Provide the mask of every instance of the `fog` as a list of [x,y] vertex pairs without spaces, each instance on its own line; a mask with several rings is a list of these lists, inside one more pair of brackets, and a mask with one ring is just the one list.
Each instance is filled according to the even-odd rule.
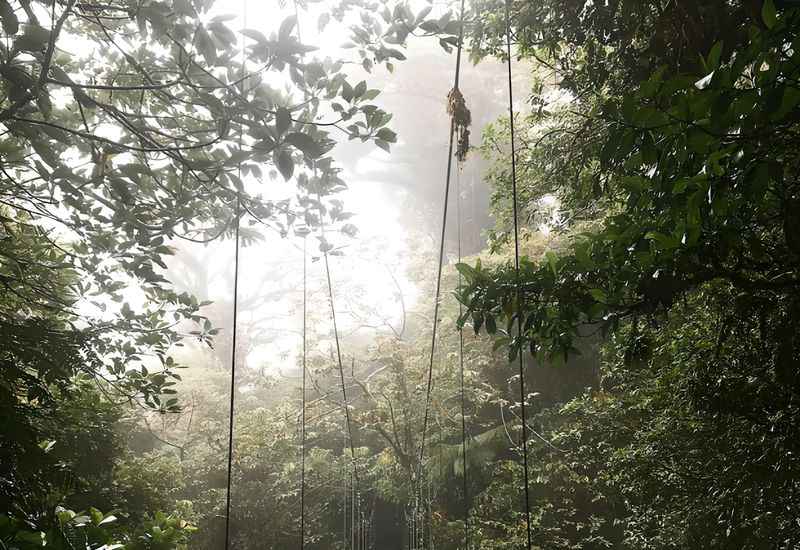
[[[394,115],[391,125],[399,136],[390,153],[361,142],[341,139],[332,153],[349,188],[339,196],[358,231],[355,236],[337,235],[335,252],[330,257],[334,296],[346,355],[355,354],[378,333],[399,333],[410,321],[406,318],[424,290],[408,276],[413,264],[417,279],[433,282],[436,275],[435,253],[439,245],[444,194],[450,119],[446,112],[446,97],[453,84],[455,54],[445,52],[435,39],[410,39],[406,61],[398,62],[392,74],[379,65],[369,74],[356,64],[347,74],[351,82],[366,81],[381,92],[374,103]],[[307,242],[293,234],[283,236],[278,228],[268,228],[245,215],[241,221],[243,239],[240,251],[239,300],[239,338],[238,363],[260,373],[270,375],[297,375],[302,340],[303,248],[308,250],[307,286],[310,329],[321,335],[320,346],[329,346],[332,333],[328,292],[316,234],[308,235]],[[180,287],[213,304],[204,309],[221,330],[219,340],[229,340],[231,332],[235,242],[222,239],[208,244],[172,242],[177,252],[168,266],[168,277]],[[458,170],[453,171],[446,244],[447,262],[454,260],[456,252],[456,186],[460,188],[462,249],[465,256],[479,251],[484,243],[484,229],[490,226],[487,191],[481,177],[486,164],[475,150]],[[480,145],[482,127],[507,113],[506,66],[494,59],[478,64],[464,63],[460,87],[472,113],[472,146]],[[314,11],[299,13],[299,24],[306,42],[324,44],[317,54],[348,59],[352,51],[333,45],[345,42],[347,31],[334,21],[318,34]],[[246,3],[248,26],[267,33],[292,11],[260,2],[258,10]],[[251,191],[273,200],[293,197],[293,183],[274,178],[261,182],[249,181]],[[516,110],[525,109],[525,67],[516,68],[520,76]],[[234,12],[234,3],[223,3],[218,9]],[[204,350],[205,361],[213,363],[210,350]]]
[[[339,196],[357,231],[354,235],[326,235],[335,245],[329,260],[343,362],[366,380],[380,367],[361,358],[382,336],[408,342],[430,328],[446,180],[450,118],[446,111],[447,95],[453,85],[455,54],[445,52],[436,39],[410,39],[405,60],[397,63],[392,73],[378,65],[369,74],[357,63],[347,73],[351,83],[364,79],[381,93],[373,102],[394,115],[390,125],[399,136],[390,153],[341,135],[332,153],[349,188]],[[262,224],[244,214],[241,223],[235,398],[236,414],[283,406],[297,412],[302,373],[304,283],[307,293],[306,338],[309,364],[315,365],[306,399],[328,403],[327,419],[342,423],[329,292],[317,233],[304,237]],[[166,418],[150,413],[141,417],[156,442],[139,441],[139,452],[147,452],[155,443],[173,446],[181,452],[196,439],[193,426],[218,426],[220,438],[214,445],[222,465],[227,451],[222,436],[227,408],[225,387],[231,375],[235,241],[223,238],[203,245],[179,240],[165,274],[177,287],[211,303],[201,311],[219,331],[212,347],[188,340],[174,358],[187,366],[180,389],[186,403],[184,413]],[[481,179],[487,164],[476,149],[452,173],[445,249],[448,266],[457,260],[459,222],[463,255],[479,253],[485,243],[484,230],[492,225],[488,213],[489,192]],[[480,146],[483,127],[507,113],[506,66],[495,59],[478,64],[463,62],[460,87],[472,114],[472,146]],[[306,42],[323,45],[316,55],[352,60],[354,51],[338,47],[346,40],[347,30],[334,21],[319,35],[313,12],[299,12],[299,26]],[[292,11],[261,3],[258,10],[247,4],[247,26],[268,34]],[[247,178],[248,191],[272,200],[293,199],[294,181],[284,182],[274,174],[260,182]],[[390,510],[388,518],[379,519],[386,538],[400,541],[405,521]],[[515,110],[525,110],[527,67],[517,65],[519,80]],[[263,503],[268,508],[256,513],[273,513],[278,503]],[[453,318],[441,330],[454,335]],[[274,86],[291,90],[290,83],[270,82]],[[237,488],[235,479],[231,498],[236,504]],[[234,460],[247,461],[257,457],[236,456]],[[454,288],[446,287],[441,294],[448,297]],[[241,436],[234,425],[234,440]],[[302,276],[306,257],[306,280]]]
[[506,550],[510,548],[798,548],[800,349],[800,180],[799,8],[788,2],[530,2],[526,0],[0,0],[0,497],[0,549],[173,550]]

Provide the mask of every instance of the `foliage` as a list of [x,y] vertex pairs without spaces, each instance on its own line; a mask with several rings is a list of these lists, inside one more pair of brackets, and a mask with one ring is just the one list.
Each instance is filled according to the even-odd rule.
[[[364,82],[350,84],[339,60],[306,58],[315,48],[299,41],[294,17],[286,18],[270,37],[249,28],[234,34],[229,15],[210,16],[211,1],[85,3],[2,0],[0,9],[4,38],[0,45],[0,224],[0,277],[5,291],[2,297],[2,390],[3,494],[11,524],[55,525],[52,507],[66,498],[115,500],[107,493],[118,448],[110,432],[120,417],[108,410],[109,400],[142,404],[165,415],[181,410],[174,386],[180,379],[172,353],[187,334],[209,344],[218,330],[200,313],[201,303],[188,293],[175,291],[165,272],[174,240],[203,242],[232,235],[243,213],[284,233],[299,218],[309,225],[336,224],[346,219],[341,202],[330,196],[346,187],[331,156],[334,132],[388,149],[397,137],[386,125],[392,117],[371,102],[379,93]],[[264,178],[263,168],[297,184],[296,200],[263,200],[253,185]],[[89,443],[79,437],[84,417],[64,413],[79,403],[86,406],[87,416],[107,414],[90,432],[97,440]],[[175,547],[185,535],[166,535],[167,517],[157,517],[153,528],[163,533],[142,544]],[[91,478],[65,445],[76,444],[102,465]],[[94,382],[104,394],[96,403],[84,403],[85,385]],[[284,93],[268,85],[270,75],[285,75],[292,84]],[[156,503],[149,486],[133,506]],[[55,478],[46,470],[56,464]],[[151,510],[133,510],[139,517]]]
[[[777,10],[771,0],[758,5],[744,34],[717,26],[751,8],[751,4],[711,3],[690,9],[722,11],[717,22],[700,27],[704,40],[681,49],[653,51],[662,66],[644,75],[638,66],[645,47],[691,39],[695,32],[672,36],[652,27],[647,10],[662,3],[639,3],[638,40],[614,45],[625,30],[623,3],[589,4],[576,12],[526,19],[526,11],[547,10],[546,4],[516,5],[522,56],[538,57],[544,30],[557,30],[557,47],[548,51],[566,95],[526,117],[520,145],[520,188],[526,222],[534,224],[542,196],[556,196],[560,218],[549,227],[559,235],[550,251],[523,259],[519,279],[510,265],[460,264],[464,283],[458,295],[467,308],[460,321],[499,336],[498,345],[508,348],[510,358],[530,352],[545,370],[576,354],[580,336],[598,332],[605,337],[602,377],[588,392],[565,405],[540,411],[531,421],[543,437],[533,438],[531,491],[536,544],[544,548],[792,548],[800,538],[791,510],[796,507],[796,409],[800,355],[797,340],[798,253],[796,244],[798,72],[796,9]],[[495,188],[494,207],[501,215],[493,250],[508,250],[510,185],[506,153],[496,145],[505,140],[504,122],[492,129],[483,148],[498,163],[489,175]],[[524,538],[519,508],[503,515],[505,487],[522,483],[518,463],[507,464],[508,476],[480,497],[501,519],[482,547],[499,548]],[[573,55],[589,46],[596,33],[607,38],[602,58]],[[523,325],[522,341],[516,340],[516,322]],[[517,284],[522,285],[523,303],[516,302]],[[608,74],[598,77],[603,58]],[[699,61],[687,61],[694,47]]]
[[[378,547],[408,543],[402,527],[422,486],[427,534],[439,549],[460,548],[466,504],[474,546],[491,550],[517,548],[525,543],[518,381],[507,363],[523,353],[529,408],[532,524],[536,548],[581,549],[795,548],[798,542],[800,335],[797,129],[800,106],[798,37],[800,12],[767,1],[621,2],[510,2],[518,56],[533,62],[531,113],[516,116],[523,254],[519,278],[512,267],[508,119],[487,128],[481,150],[494,163],[487,173],[497,223],[486,251],[445,272],[444,287],[460,289],[442,304],[430,412],[423,409],[431,339],[430,298],[419,298],[402,330],[378,331],[338,369],[325,331],[312,327],[308,365],[305,522],[308,548],[343,548],[344,499],[358,497],[372,520]],[[0,17],[7,40],[0,45],[0,175],[0,283],[0,450],[0,540],[5,548],[208,549],[221,547],[227,479],[228,376],[221,368],[204,369],[196,347],[184,347],[183,359],[193,367],[181,378],[173,351],[187,334],[208,345],[228,320],[174,285],[164,267],[178,240],[205,242],[231,235],[241,215],[287,234],[296,222],[354,233],[337,193],[346,187],[334,159],[336,133],[387,149],[397,139],[367,82],[350,83],[343,60],[313,58],[290,16],[270,36],[249,28],[234,34],[230,17],[213,15],[206,1],[81,3],[0,0]],[[232,473],[232,545],[238,549],[286,548],[298,543],[301,447],[296,379],[268,380],[254,370],[238,377]],[[341,0],[322,12],[317,26],[354,23],[347,48],[366,72],[404,60],[404,44],[414,36],[433,37],[449,52],[460,29],[452,12],[391,0]],[[475,0],[466,20],[474,59],[504,55],[505,7],[498,0]],[[267,201],[255,185],[266,174],[292,181],[292,198]],[[420,273],[431,256],[419,251],[409,274],[424,297],[433,292]],[[66,53],[74,43],[94,44],[102,54],[90,59]],[[217,359],[230,357],[232,342],[218,338]],[[292,82],[285,93],[267,84],[280,75]],[[354,438],[345,437],[344,406],[349,408]],[[320,251],[338,253],[335,243],[320,238]],[[461,453],[462,402],[468,455]],[[432,414],[428,433],[418,433],[425,413]],[[242,242],[258,238],[243,223]]]
[[[601,195],[614,204],[597,229],[574,237],[570,247],[560,255],[549,252],[543,266],[523,260],[521,274],[525,298],[524,340],[534,353],[544,352],[550,357],[572,351],[572,340],[580,324],[600,324],[613,329],[623,320],[666,310],[684,293],[710,280],[728,280],[741,291],[740,302],[748,308],[779,302],[796,288],[797,254],[792,212],[797,199],[796,162],[791,134],[800,101],[800,91],[794,86],[798,54],[790,49],[796,12],[787,12],[769,33],[752,28],[752,42],[726,63],[708,58],[715,70],[706,77],[681,75],[665,78],[661,69],[624,100],[611,99],[594,115],[608,123],[608,139],[598,153],[599,177],[605,180]],[[483,316],[491,333],[496,317],[513,323],[517,318],[514,274],[507,270],[494,271],[460,265],[467,282],[460,297],[469,307],[467,315]],[[513,342],[513,354],[524,342]],[[765,135],[784,137],[766,141]]]
[[[132,394],[158,410],[176,411],[179,403],[159,390],[176,377],[169,353],[184,335],[178,323],[187,320],[201,324],[194,335],[206,341],[217,332],[199,313],[200,303],[188,294],[175,292],[163,272],[173,238],[204,241],[232,234],[235,217],[244,212],[258,220],[275,223],[284,233],[297,217],[317,226],[322,215],[337,223],[342,206],[318,201],[345,187],[329,154],[334,145],[330,130],[387,147],[396,137],[386,126],[391,117],[369,101],[379,94],[364,82],[348,84],[341,62],[304,59],[314,48],[299,42],[294,33],[295,18],[287,18],[271,38],[245,28],[242,63],[237,63],[237,35],[228,27],[229,16],[205,17],[212,4],[205,2],[83,4],[70,1],[55,3],[3,2],[3,23],[9,39],[1,45],[2,95],[0,121],[3,125],[1,192],[4,206],[4,272],[6,287],[30,307],[44,305],[69,319],[78,317],[96,355],[103,356],[111,383],[130,385]],[[298,172],[299,202],[261,200],[250,183],[262,179],[262,166],[273,166],[288,180],[303,163],[319,172],[312,178]],[[266,83],[268,73],[287,73],[303,102],[275,90]],[[57,300],[40,280],[73,277]],[[97,57],[66,53],[82,42],[104,55]],[[135,283],[143,299],[134,301],[125,290]],[[38,234],[35,248],[23,240],[24,232]],[[22,274],[33,264],[36,278]],[[155,365],[144,357],[156,357]]]
[[88,549],[115,550],[186,550],[187,534],[193,529],[183,519],[158,513],[144,524],[143,530],[129,540],[114,535],[111,528],[116,520],[115,515],[106,515],[92,507],[84,514],[77,514],[73,511],[58,506],[54,512],[56,519],[56,526],[46,531],[37,530],[19,520],[13,519],[6,516],[0,516],[0,540],[8,550],[30,550],[36,548],[54,548],[60,550],[74,549],[79,546]]

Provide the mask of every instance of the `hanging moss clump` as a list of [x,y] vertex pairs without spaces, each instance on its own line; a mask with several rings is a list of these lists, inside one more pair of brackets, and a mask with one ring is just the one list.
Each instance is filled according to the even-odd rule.
[[453,88],[448,95],[448,103],[447,112],[451,117],[457,138],[456,157],[460,163],[465,161],[469,149],[469,138],[470,134],[469,127],[471,123],[471,113],[467,106],[463,96],[458,88]]

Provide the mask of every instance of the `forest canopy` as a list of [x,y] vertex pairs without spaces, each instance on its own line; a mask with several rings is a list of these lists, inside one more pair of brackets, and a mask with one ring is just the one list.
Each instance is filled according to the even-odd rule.
[[[269,5],[265,21],[229,3],[206,0],[0,0],[0,549],[207,549],[576,549],[798,548],[800,531],[800,7],[779,0],[506,1],[296,0]],[[430,149],[404,166],[414,180],[435,154],[427,135],[449,130],[453,155],[434,168],[447,176],[410,187],[403,207],[420,213],[396,238],[410,242],[401,269],[387,268],[397,316],[377,312],[384,305],[362,288],[337,296],[336,271],[364,241],[349,203],[352,154],[363,160],[377,150],[393,159],[413,144]],[[460,86],[436,99],[447,126],[419,116],[405,135],[386,98],[409,65],[421,90],[429,73],[447,90],[460,67],[505,66],[518,98],[510,104],[504,72],[479,99],[466,92],[471,72],[464,67]],[[302,252],[302,263],[259,284],[262,294],[212,293],[215,270],[230,268],[221,280],[238,289],[240,249],[283,253],[263,236],[270,235]],[[468,175],[484,183],[488,210],[476,245],[462,247],[462,212]],[[256,317],[271,308],[284,316],[269,329],[293,334],[292,355],[258,359]],[[446,227],[422,190],[443,189],[453,184]],[[444,263],[440,283],[429,274],[440,245],[459,254]],[[501,104],[486,125],[474,103],[486,97]],[[217,253],[222,245],[236,248],[236,271]],[[327,275],[314,286],[305,273],[322,265]],[[432,43],[450,70],[433,69]]]

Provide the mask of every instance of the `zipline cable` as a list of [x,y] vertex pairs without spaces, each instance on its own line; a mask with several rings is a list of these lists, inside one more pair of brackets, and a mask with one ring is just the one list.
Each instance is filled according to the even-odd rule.
[[232,336],[231,366],[228,443],[226,508],[225,523],[225,550],[229,550],[230,540],[231,489],[232,483],[233,444],[234,426],[235,392],[236,352],[236,339],[238,316],[238,284],[239,262],[239,253],[240,199],[239,193],[237,193],[236,208],[235,239],[234,280],[233,307]]
[[[307,241],[308,231],[307,226],[303,234],[303,309],[302,332],[302,402],[301,425],[301,483],[300,498],[301,502],[300,515],[300,550],[304,550],[305,542],[305,495],[306,427],[306,413],[307,353]],[[297,27],[298,42],[302,43],[298,5],[296,0],[294,4],[295,16],[295,23]]]
[[[348,489],[347,485],[348,479],[348,469],[346,463],[342,462],[342,469],[343,491],[343,502],[342,506],[343,518],[342,543],[342,550],[347,550],[347,535],[348,527],[347,529],[348,507]],[[343,429],[342,433],[343,437],[343,451],[342,455],[344,458],[344,449],[347,444],[347,440],[346,429]]]
[[[425,407],[416,475],[415,503],[414,520],[418,514],[422,487],[422,472],[424,460],[425,446],[430,413],[433,377],[433,370],[435,354],[441,291],[441,283],[444,260],[448,208],[452,167],[456,121],[452,117],[449,135],[447,164],[440,241],[434,307],[433,325],[431,339],[431,348],[427,376]],[[464,18],[465,0],[461,0],[459,36],[458,41],[453,91],[458,93],[459,85],[464,28]],[[424,522],[421,535],[424,545]]]
[[301,471],[300,504],[301,508],[300,513],[300,549],[304,550],[305,536],[305,494],[306,484],[305,480],[306,454],[306,398],[307,354],[307,232],[303,238],[303,311],[302,334],[302,402],[301,425]]
[[356,458],[353,439],[352,425],[349,407],[343,367],[340,342],[335,306],[334,297],[329,259],[327,251],[327,243],[324,236],[325,228],[321,206],[321,197],[318,193],[318,199],[320,206],[320,226],[323,243],[323,256],[331,311],[331,315],[334,332],[336,354],[342,392],[347,432],[353,465],[353,475],[355,484],[359,482],[356,464]]
[[[235,252],[234,267],[233,309],[232,330],[231,368],[230,387],[229,420],[226,492],[225,537],[224,549],[229,550],[230,546],[230,528],[233,450],[235,401],[237,328],[238,324],[238,294],[239,272],[241,202],[241,193],[237,189],[234,235]],[[241,68],[243,80],[241,82],[242,91],[244,94],[245,56],[245,48],[243,39],[241,53]],[[242,11],[244,28],[247,26],[247,10],[246,0],[242,0]],[[240,125],[238,144],[241,153],[243,140],[243,131]],[[238,166],[238,178],[241,182],[242,170],[240,160]]]
[[[349,442],[352,464],[352,485],[354,490],[359,481],[354,444],[351,418],[350,414],[345,380],[341,352],[341,348],[336,314],[334,297],[329,259],[327,251],[327,242],[325,239],[325,234],[324,213],[322,209],[322,202],[320,194],[318,192],[318,201],[320,213],[320,230],[322,238],[324,263],[334,335],[337,362],[339,371],[346,425],[346,436]],[[347,507],[345,502],[343,508],[345,519],[345,530],[347,523]],[[352,524],[351,526],[351,538],[352,536]],[[351,524],[353,518],[351,513]]]
[[[454,138],[456,130],[456,121],[454,116],[451,121],[448,143],[448,152],[439,252],[435,293],[433,323],[431,338],[431,349],[427,374],[426,395],[422,430],[415,483],[415,499],[414,522],[416,523],[420,504],[425,447],[430,413],[433,377],[433,369],[435,354],[441,291],[441,283],[444,260],[448,209],[454,145]],[[452,94],[459,94],[459,84],[464,28],[464,19],[465,1],[461,0],[460,22],[453,90]],[[424,535],[425,527],[423,522],[420,538],[424,546]]]
[[523,469],[524,477],[524,496],[527,542],[527,549],[531,550],[532,542],[530,518],[529,475],[527,444],[526,395],[522,340],[522,326],[523,322],[522,307],[522,287],[520,279],[520,257],[517,184],[516,179],[516,159],[514,113],[513,108],[512,73],[511,40],[510,9],[510,0],[505,0],[505,11],[507,58],[509,123],[510,127],[513,221],[514,229],[515,263],[517,310],[517,338],[520,385]]
[[[320,217],[320,232],[323,244],[323,253],[327,285],[331,310],[331,315],[334,332],[336,354],[340,377],[346,423],[347,435],[350,447],[352,463],[352,485],[354,493],[359,482],[351,421],[342,361],[340,341],[337,320],[329,259],[326,246],[324,216],[319,190],[317,194]],[[299,11],[297,0],[294,0],[295,22],[297,29],[298,42],[302,42],[300,26]],[[346,528],[346,502],[343,508]],[[304,515],[301,514],[301,523],[304,528]],[[314,176],[317,177],[316,163],[314,165]],[[304,316],[304,327],[305,325],[305,314]],[[351,525],[351,536],[353,530]]]
[[[464,538],[465,550],[469,550],[470,546],[469,533],[469,501],[467,467],[467,442],[464,375],[464,345],[463,327],[458,329],[459,343],[459,370],[462,450],[463,470],[462,480],[463,484],[463,494]],[[462,232],[460,170],[457,170],[456,176],[457,212],[457,219],[458,263],[462,262]],[[463,305],[459,300],[459,320],[463,315]],[[462,276],[459,270],[458,275],[458,286],[462,285]]]
[[[434,360],[435,354],[441,291],[441,283],[444,259],[448,207],[453,156],[455,128],[455,120],[451,120],[449,137],[448,156],[440,242],[437,277],[435,297],[430,359],[428,367],[425,408],[418,461],[418,484],[421,483],[421,472],[424,456],[426,436],[429,419],[432,389]],[[453,90],[458,90],[459,86],[462,46],[463,39],[464,9],[465,1],[461,0],[461,6],[460,25]]]

